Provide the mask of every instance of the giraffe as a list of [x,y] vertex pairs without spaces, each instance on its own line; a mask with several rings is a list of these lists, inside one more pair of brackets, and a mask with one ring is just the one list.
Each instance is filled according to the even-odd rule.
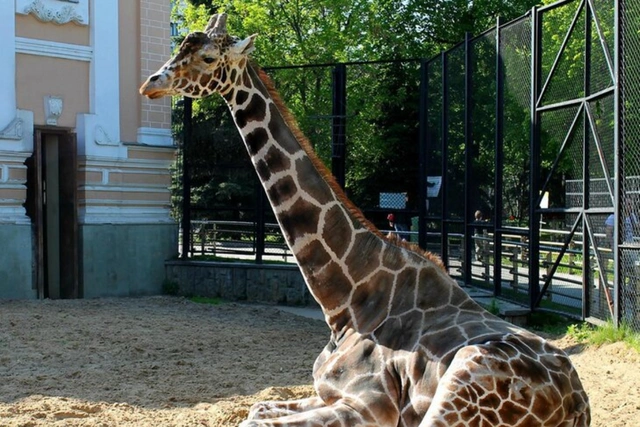
[[225,14],[213,15],[203,32],[193,32],[186,37],[175,56],[141,86],[140,93],[152,99],[175,94],[199,98],[218,92],[226,101],[285,237],[311,293],[321,307],[330,332],[330,340],[312,366],[316,397],[288,402],[264,402],[255,404],[240,427],[383,426],[427,427],[432,426],[543,426],[582,427],[590,425],[590,405],[577,373],[566,354],[539,337],[490,314],[477,304],[448,276],[439,258],[381,234],[347,198],[298,128],[267,75],[247,56],[254,50],[255,34],[243,39],[228,35]]

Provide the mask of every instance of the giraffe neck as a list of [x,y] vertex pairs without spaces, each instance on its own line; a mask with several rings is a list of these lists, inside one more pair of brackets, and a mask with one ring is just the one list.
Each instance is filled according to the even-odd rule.
[[364,247],[381,248],[382,239],[350,203],[289,117],[288,113],[275,93],[271,94],[267,87],[272,85],[252,65],[248,65],[237,78],[238,84],[223,95],[228,104],[285,238],[295,257],[311,293],[321,306],[330,327],[338,331],[352,324],[355,317],[351,307],[352,292],[364,274],[361,267]]

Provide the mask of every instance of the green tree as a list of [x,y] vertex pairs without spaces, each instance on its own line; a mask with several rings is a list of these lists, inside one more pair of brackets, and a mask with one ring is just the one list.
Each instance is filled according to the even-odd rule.
[[[494,24],[497,15],[510,19],[521,14],[534,4],[533,0],[450,1],[350,0],[265,0],[229,0],[217,2],[215,8],[200,0],[176,7],[174,21],[179,22],[183,31],[202,29],[212,10],[229,12],[229,31],[239,35],[258,34],[254,56],[259,64],[268,67],[341,62],[419,58],[429,57],[463,39],[465,31],[479,32]],[[354,65],[348,67],[348,128],[347,135],[348,165],[346,181],[347,191],[362,208],[376,207],[379,191],[408,191],[412,200],[417,200],[418,180],[418,139],[419,77],[417,61],[408,61],[383,65]],[[313,67],[300,69],[275,69],[270,72],[282,97],[323,160],[328,163],[331,153],[331,67]],[[221,112],[211,98],[196,102],[195,113],[209,118],[209,110]],[[464,146],[460,143],[450,155],[461,157],[464,152]],[[482,165],[492,166],[487,153],[483,154]],[[222,125],[231,127],[231,120],[226,120]],[[459,113],[461,105],[453,105]],[[222,144],[218,136],[214,144]],[[455,131],[463,132],[462,125]]]

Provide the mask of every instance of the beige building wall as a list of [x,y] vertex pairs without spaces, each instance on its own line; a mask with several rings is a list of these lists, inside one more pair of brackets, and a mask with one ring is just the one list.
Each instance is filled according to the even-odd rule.
[[[27,161],[33,151],[35,127],[46,125],[45,131],[55,131],[55,127],[70,129],[77,134],[78,148],[78,213],[80,281],[84,288],[84,297],[160,293],[165,260],[177,252],[177,227],[170,215],[170,168],[175,150],[171,136],[171,100],[147,101],[138,92],[139,86],[148,75],[160,68],[170,55],[170,20],[171,0],[81,0],[74,2],[51,0],[0,0],[0,77],[0,180],[0,240],[17,249],[5,257],[0,256],[0,271],[11,272],[5,281],[0,280],[0,297],[23,298],[38,297],[33,267],[39,262],[33,257],[32,220],[23,206],[27,197],[28,174]],[[62,115],[48,123],[45,112],[46,97],[60,97],[63,102]],[[73,8],[81,19],[66,20],[71,15],[55,14],[63,7]],[[37,8],[25,8],[37,3]]]
[[43,23],[31,15],[24,15],[16,14],[16,36],[20,37],[54,41],[54,42],[65,43],[87,46],[90,45],[90,31],[88,26],[83,26],[74,24],[58,25],[51,23]]
[[63,127],[75,128],[77,113],[89,113],[89,80],[90,64],[87,62],[33,55],[16,54],[16,83],[18,88],[17,95],[17,105],[19,109],[28,110],[34,112],[34,125],[45,125],[45,117],[44,100],[46,96],[62,96],[64,103],[64,108],[58,122],[58,126]]
[[120,70],[120,122],[121,140],[125,142],[135,142],[137,138],[137,131],[141,124],[141,98],[138,92],[140,67],[140,7],[139,1],[125,0],[119,0],[119,18],[120,24],[119,28]]
[[[160,68],[170,57],[170,17],[171,7],[170,2],[163,0],[140,0],[140,42],[141,56],[139,81],[140,85],[149,76]],[[171,118],[171,98],[164,98],[160,100],[150,100],[145,98],[141,100],[141,128],[170,128]]]

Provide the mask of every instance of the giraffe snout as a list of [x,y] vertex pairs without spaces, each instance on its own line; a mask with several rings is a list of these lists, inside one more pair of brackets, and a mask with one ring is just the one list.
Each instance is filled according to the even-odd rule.
[[171,95],[170,87],[168,87],[168,80],[162,78],[162,73],[158,73],[149,77],[143,84],[139,89],[139,93],[151,99],[154,99],[169,95]]

